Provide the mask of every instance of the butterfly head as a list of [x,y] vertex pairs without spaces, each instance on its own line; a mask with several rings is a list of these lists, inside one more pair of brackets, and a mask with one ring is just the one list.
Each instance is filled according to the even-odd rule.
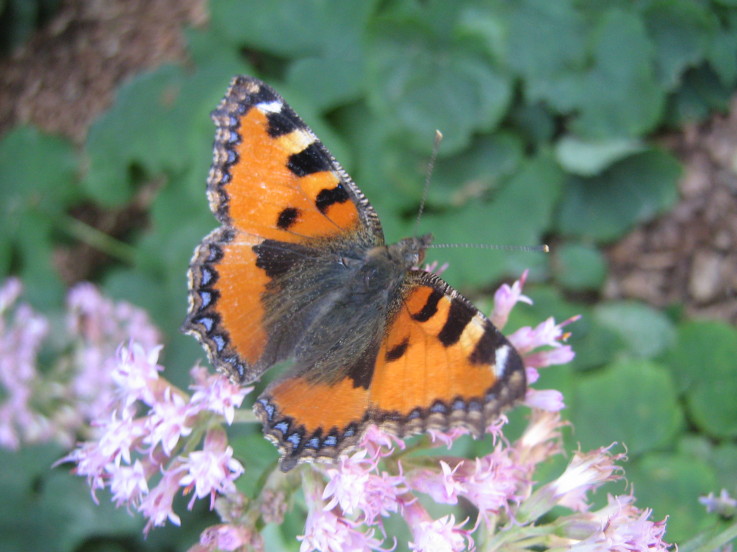
[[416,237],[405,238],[394,244],[388,247],[390,256],[394,258],[398,264],[402,265],[407,270],[418,266],[423,262],[425,255],[425,249],[432,243],[433,237],[431,233]]

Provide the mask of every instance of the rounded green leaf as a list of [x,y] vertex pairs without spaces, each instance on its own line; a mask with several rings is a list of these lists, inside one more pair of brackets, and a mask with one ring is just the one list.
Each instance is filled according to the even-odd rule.
[[654,128],[662,116],[665,92],[654,77],[652,65],[653,46],[640,16],[633,10],[625,10],[613,6],[592,17],[587,37],[589,46],[586,66],[576,67],[549,78],[545,89],[538,91],[539,97],[548,103],[561,114],[572,116],[571,129],[581,137],[596,139],[607,139],[613,137],[637,137]]
[[695,425],[710,435],[718,437],[737,437],[737,356],[737,330],[733,327],[719,322],[695,321],[684,324],[679,328],[675,345],[664,357],[675,377],[679,390],[685,393],[689,416]]
[[719,374],[734,368],[733,378],[737,379],[737,329],[727,324],[714,321],[691,321],[678,326],[674,345],[666,354],[664,358],[673,373],[679,392],[686,392],[698,385],[714,383]]
[[640,140],[621,138],[613,138],[597,140],[586,140],[571,136],[565,136],[558,141],[555,147],[556,157],[559,163],[570,173],[582,176],[592,176],[598,174],[615,162],[645,148]]
[[581,244],[565,244],[553,251],[556,277],[563,286],[574,291],[591,290],[599,289],[602,285],[606,276],[606,260],[597,248]]
[[639,358],[653,358],[669,348],[676,341],[676,332],[671,321],[661,312],[647,305],[630,301],[620,301],[599,304],[594,309],[593,314],[597,322],[618,333],[623,339],[626,345],[628,354]]
[[619,361],[594,374],[581,376],[581,380],[575,392],[572,413],[576,439],[580,441],[584,449],[605,446],[613,442],[623,443],[633,456],[659,448],[671,441],[681,425],[682,416],[671,377],[665,368],[658,364],[643,360]]
[[678,198],[677,183],[681,170],[679,162],[671,155],[663,151],[651,150],[620,161],[601,174],[591,178],[572,177],[568,182],[558,213],[558,227],[561,233],[585,237],[599,241],[610,241],[618,238],[636,224],[647,220],[671,207]]
[[682,454],[653,453],[640,459],[627,468],[627,478],[633,485],[639,508],[653,508],[653,519],[660,520],[668,516],[666,540],[670,542],[678,542],[693,536],[713,522],[702,505],[698,502],[698,498],[714,490],[716,479],[713,469],[704,462],[696,458]]
[[383,116],[384,122],[405,137],[413,147],[426,151],[430,148],[436,128],[444,134],[443,151],[447,153],[456,152],[468,144],[474,132],[492,130],[505,114],[511,98],[512,86],[511,77],[462,40],[456,38],[453,32],[458,16],[456,3],[433,2],[423,9],[402,9],[377,21],[369,55],[369,101],[375,111]]
[[[438,243],[465,244],[513,244],[532,245],[538,244],[551,216],[561,176],[560,170],[549,156],[542,156],[526,162],[517,175],[503,184],[494,196],[494,201],[488,203],[480,201],[471,202],[462,207],[439,214],[432,213],[423,218],[420,229],[431,229]],[[455,247],[443,249],[430,249],[426,258],[428,262],[436,260],[449,263],[450,267],[447,274],[453,284],[459,286],[478,286],[495,280],[506,274],[520,275],[525,268],[547,262],[546,256],[538,252],[524,252],[516,253]]]
[[572,67],[582,67],[586,52],[586,24],[582,12],[576,8],[571,0],[559,0],[552,2],[533,0],[519,0],[513,3],[514,8],[508,10],[508,32],[506,36],[506,61],[512,69],[523,77],[527,88],[526,92],[533,102],[539,99],[553,76],[569,71]]
[[716,488],[737,489],[737,444],[729,443],[726,443],[714,448],[711,459],[711,465],[713,465],[717,475],[718,481]]
[[671,90],[680,84],[681,74],[689,67],[697,65],[704,59],[709,42],[716,30],[717,24],[716,17],[710,12],[709,8],[691,0],[654,0],[644,11],[645,21],[649,36],[653,41],[655,48],[656,74],[666,90]]
[[728,437],[733,438],[737,436],[737,357],[732,357],[731,363],[717,365],[703,371],[704,381],[697,383],[686,395],[689,416],[698,428],[715,437]]

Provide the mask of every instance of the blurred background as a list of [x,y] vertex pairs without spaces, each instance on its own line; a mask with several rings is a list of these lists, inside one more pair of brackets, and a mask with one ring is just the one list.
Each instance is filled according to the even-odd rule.
[[[430,250],[427,259],[450,263],[443,277],[490,313],[492,291],[530,269],[528,292],[535,306],[518,306],[505,332],[552,316],[559,321],[580,313],[581,320],[567,327],[577,357],[572,364],[547,370],[537,388],[557,388],[565,394],[568,450],[624,443],[631,458],[625,467],[641,508],[653,507],[655,520],[670,514],[667,541],[679,542],[714,524],[697,497],[722,490],[737,491],[737,102],[737,3],[733,0],[479,1],[354,0],[0,0],[0,271],[23,282],[23,300],[52,320],[62,317],[67,289],[81,281],[94,282],[106,296],[142,307],[163,333],[165,377],[186,386],[189,368],[204,355],[194,340],[177,332],[186,311],[186,268],[195,245],[216,225],[204,195],[214,129],[209,117],[235,74],[255,75],[275,87],[312,128],[356,181],[381,216],[388,242],[412,234],[435,129],[444,134],[420,231],[433,233],[437,243],[551,245],[550,255],[465,248]],[[183,528],[156,529],[143,541],[141,520],[113,508],[104,492],[95,506],[84,481],[69,474],[69,466],[49,467],[69,449],[60,443],[22,440],[0,450],[0,550],[107,550],[185,550],[214,518],[200,509],[183,518]],[[38,356],[41,378],[52,351]]]

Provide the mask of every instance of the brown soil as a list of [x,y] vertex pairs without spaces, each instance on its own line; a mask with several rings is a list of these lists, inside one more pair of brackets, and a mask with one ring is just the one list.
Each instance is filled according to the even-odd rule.
[[[206,0],[65,0],[61,9],[51,22],[13,55],[0,60],[0,134],[18,124],[31,123],[49,132],[61,134],[81,144],[91,122],[112,103],[115,91],[125,79],[143,70],[168,62],[185,60],[183,33],[184,27],[200,25],[206,20]],[[729,116],[717,116],[703,124],[691,126],[666,140],[666,146],[676,153],[684,163],[685,173],[680,184],[681,200],[672,211],[637,229],[607,250],[611,272],[603,294],[608,298],[636,298],[657,306],[683,305],[688,315],[720,319],[737,324],[737,104],[735,100]]]
[[182,31],[184,27],[202,24],[206,17],[205,0],[65,0],[54,19],[11,56],[0,61],[0,134],[19,124],[30,123],[48,132],[64,135],[81,144],[91,122],[112,103],[115,91],[125,79],[139,72],[165,63],[185,59],[185,47]]
[[665,139],[665,145],[679,156],[684,165],[684,174],[680,181],[680,200],[673,210],[655,220],[636,229],[607,251],[611,272],[604,292],[607,298],[637,298],[659,307],[682,306],[690,317],[718,319],[737,324],[737,100],[734,100],[729,115],[714,117],[703,124],[688,126],[680,133]]

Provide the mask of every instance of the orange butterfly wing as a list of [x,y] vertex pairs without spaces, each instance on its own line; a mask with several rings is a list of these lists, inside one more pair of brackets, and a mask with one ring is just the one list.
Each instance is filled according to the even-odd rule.
[[314,383],[307,377],[287,377],[271,385],[257,402],[256,410],[264,423],[264,431],[281,450],[283,469],[289,469],[299,462],[314,458],[332,458],[355,447],[367,426],[372,422],[395,435],[404,436],[435,429],[444,431],[454,427],[465,427],[477,436],[505,409],[524,397],[526,384],[524,364],[516,350],[485,316],[456,291],[435,275],[413,270],[408,276],[401,307],[385,331],[368,386],[356,385],[354,380],[347,376],[333,384]]
[[[213,364],[241,382],[253,381],[276,360],[266,351],[269,338],[265,306],[261,298],[274,276],[261,265],[268,263],[272,272],[279,268],[279,245],[320,243],[328,239],[351,240],[357,233],[378,244],[383,243],[383,235],[377,215],[360,191],[313,133],[276,92],[256,79],[245,77],[235,77],[224,99],[212,115],[217,127],[212,168],[209,173],[207,190],[211,209],[223,226],[211,233],[195,251],[189,270],[190,307],[183,329],[203,343]],[[260,259],[258,247],[265,242],[270,247]]]

